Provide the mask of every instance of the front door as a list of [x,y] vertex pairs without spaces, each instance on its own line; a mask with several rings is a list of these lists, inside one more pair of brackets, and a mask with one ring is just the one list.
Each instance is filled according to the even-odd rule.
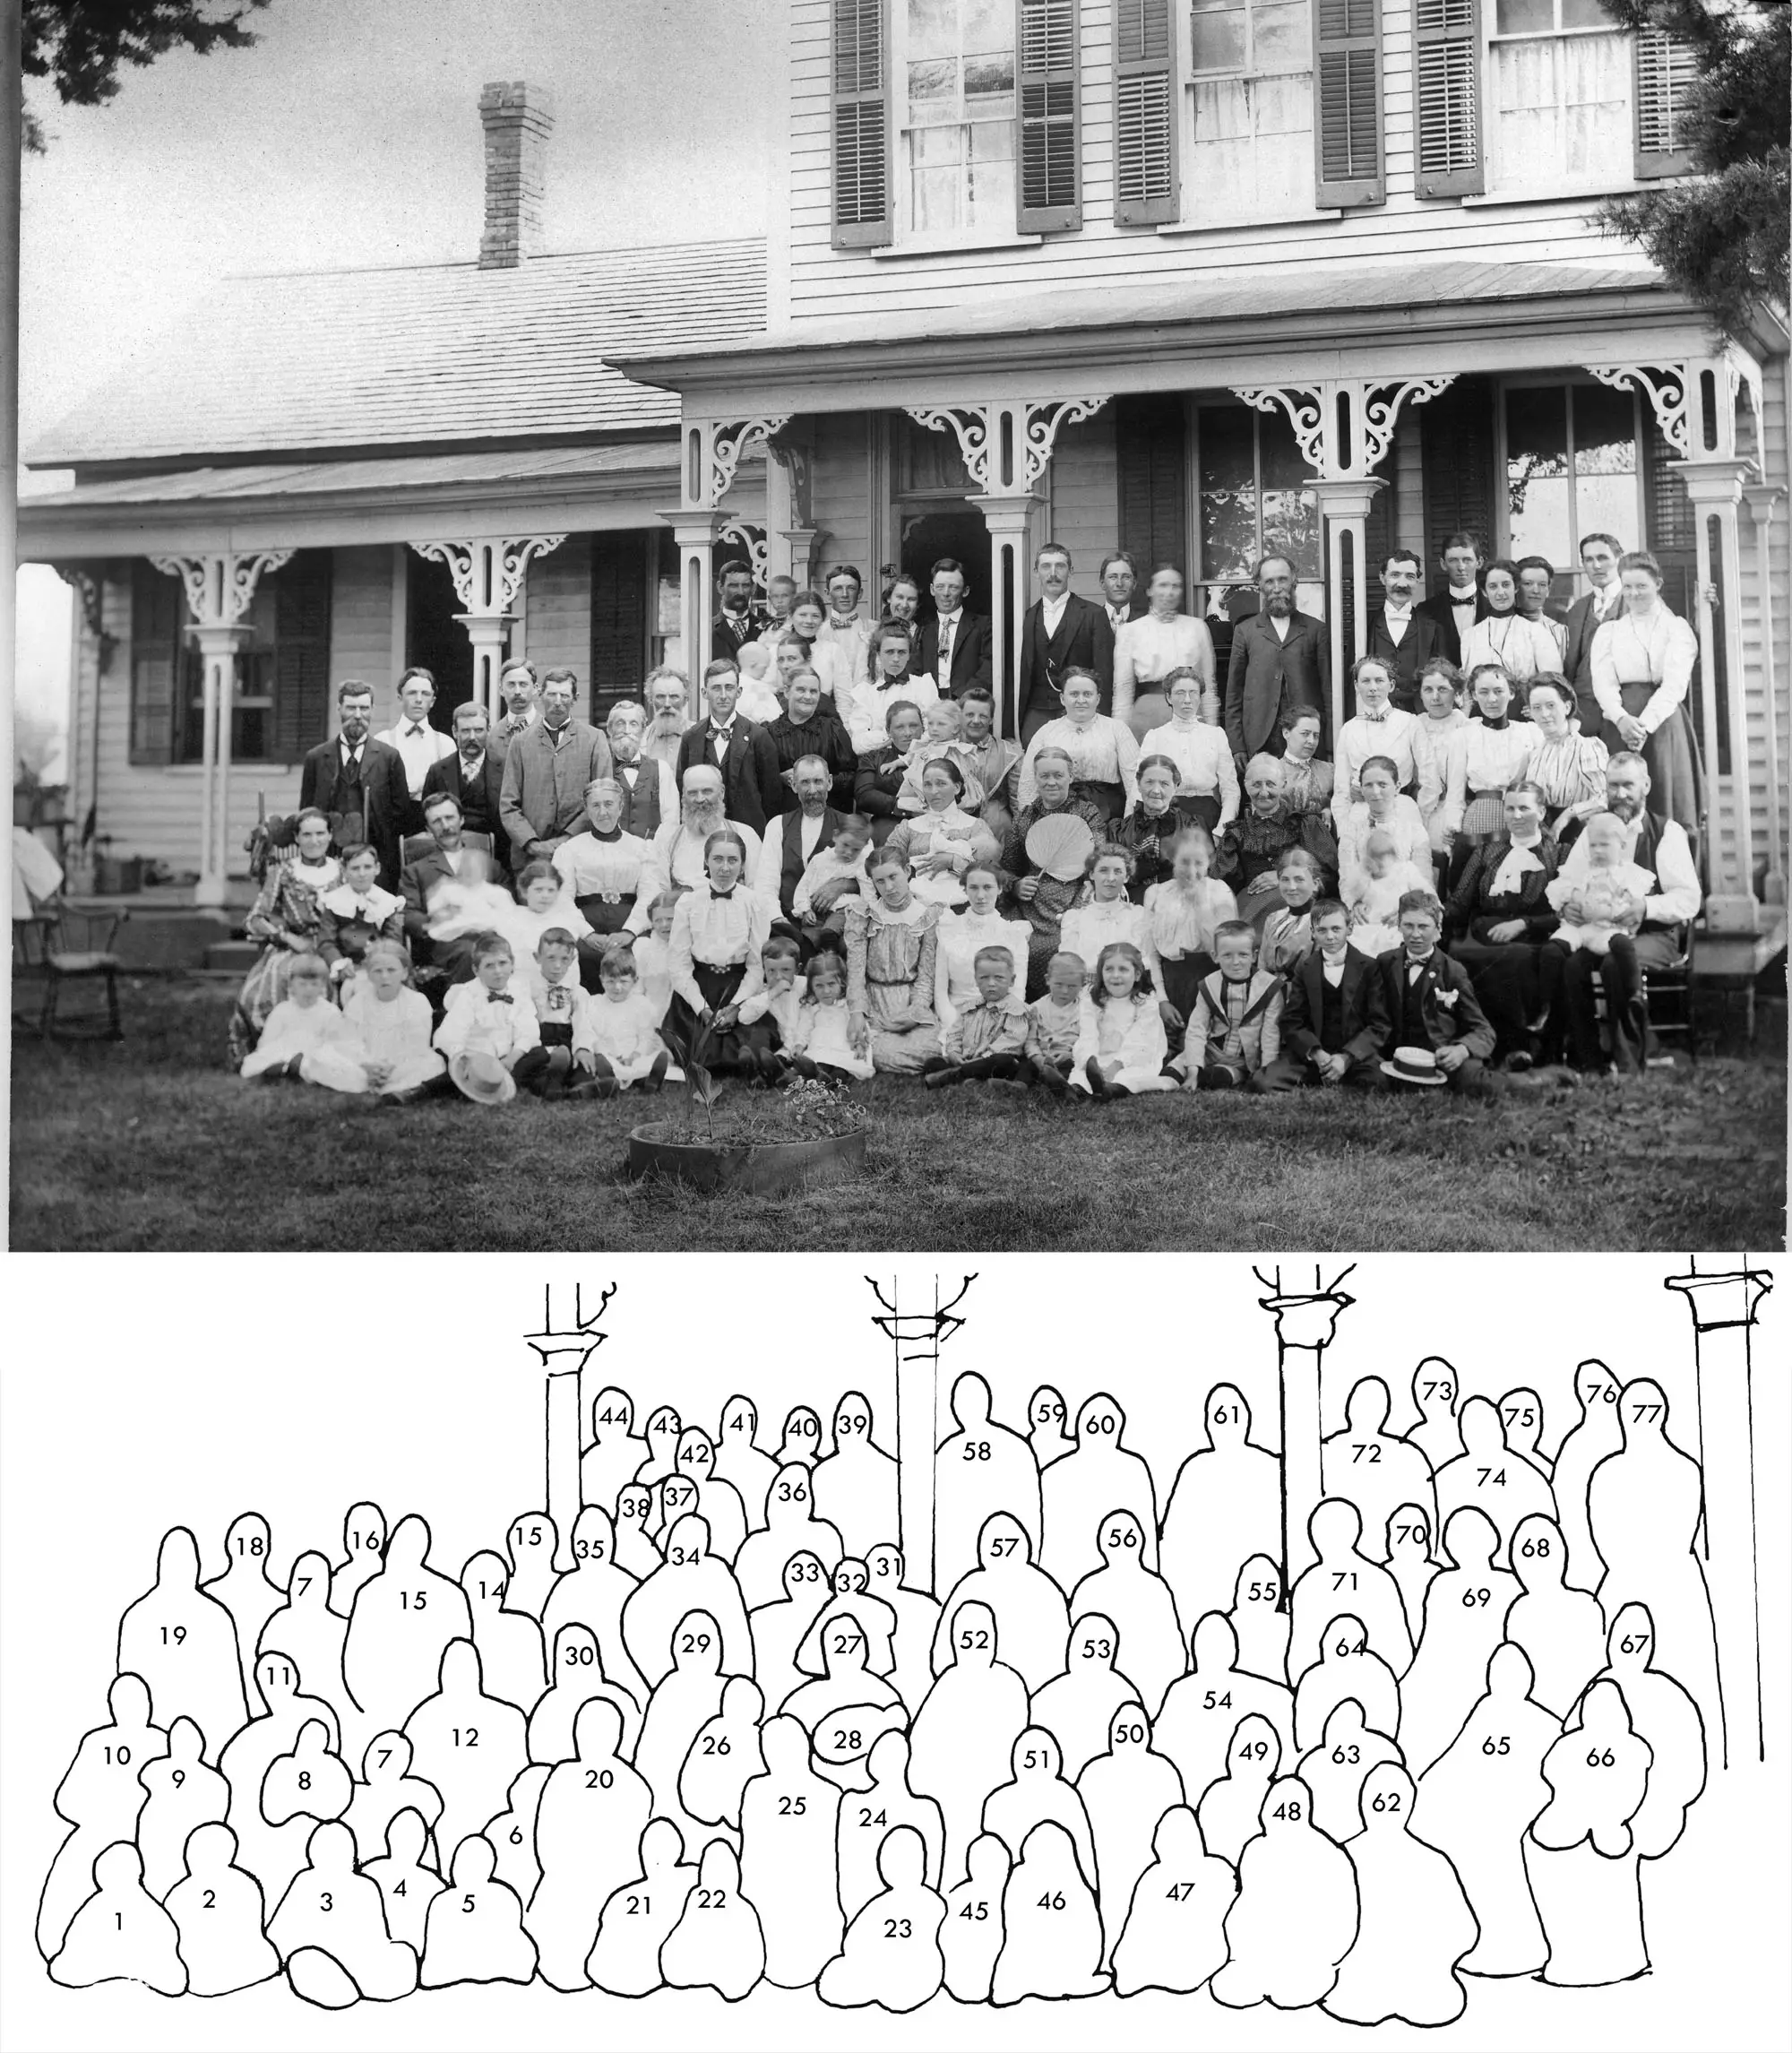
[[974,509],[936,505],[901,510],[900,570],[918,582],[923,597],[923,617],[932,615],[928,593],[930,567],[942,558],[956,558],[963,566],[967,582],[967,607],[969,611],[986,616],[990,611],[990,550],[988,531],[982,515]]

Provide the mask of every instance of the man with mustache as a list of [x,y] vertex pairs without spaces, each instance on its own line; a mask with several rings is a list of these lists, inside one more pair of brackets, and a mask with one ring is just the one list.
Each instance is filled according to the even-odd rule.
[[1254,579],[1259,592],[1260,612],[1237,623],[1232,642],[1226,692],[1224,721],[1232,748],[1240,763],[1259,754],[1280,755],[1283,746],[1281,720],[1298,704],[1320,712],[1322,734],[1329,720],[1330,651],[1324,623],[1297,609],[1295,601],[1296,567],[1286,555],[1270,554],[1259,560]]
[[410,796],[404,763],[395,749],[371,736],[373,688],[362,680],[346,679],[338,686],[339,735],[308,753],[304,760],[298,808],[317,807],[330,818],[333,843],[339,848],[364,839],[377,850],[380,860],[379,882],[387,890],[396,890],[400,875],[400,846],[402,834],[421,823]]
[[653,839],[650,864],[643,869],[634,910],[627,925],[633,932],[644,933],[650,924],[650,907],[655,897],[676,885],[693,889],[705,879],[704,845],[709,836],[727,827],[740,837],[747,853],[741,877],[749,889],[756,888],[762,857],[761,835],[728,816],[721,770],[700,760],[685,769],[682,783],[679,816],[664,824]]

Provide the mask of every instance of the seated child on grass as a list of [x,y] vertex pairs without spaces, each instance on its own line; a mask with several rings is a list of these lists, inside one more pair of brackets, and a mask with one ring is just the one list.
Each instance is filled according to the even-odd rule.
[[343,1014],[355,1036],[354,1055],[363,1074],[361,1088],[401,1102],[413,1102],[433,1093],[445,1076],[444,1058],[432,1048],[433,1013],[428,1000],[409,984],[412,968],[408,952],[396,940],[374,940],[362,957],[360,970],[343,1001]]
[[649,908],[649,932],[634,938],[633,950],[642,992],[653,1010],[656,1029],[664,1021],[672,994],[671,961],[669,945],[674,914],[678,899],[689,887],[677,885],[657,893]]
[[541,1042],[537,1014],[527,995],[510,990],[515,965],[513,946],[504,936],[493,930],[478,936],[473,946],[474,980],[449,988],[444,1014],[435,1037],[435,1046],[448,1060],[450,1076],[462,1094],[480,1103],[501,1103],[513,1098],[519,1083],[538,1087],[550,1066]]
[[587,1015],[590,1001],[581,980],[577,948],[572,933],[564,927],[550,927],[543,931],[527,971],[527,993],[535,1011],[547,1065],[539,1079],[540,1094],[550,1100],[563,1096],[577,1074],[587,1077],[592,1073],[591,1045]]
[[1103,1099],[1176,1089],[1174,1079],[1162,1074],[1167,1051],[1166,1030],[1151,989],[1151,980],[1140,950],[1128,942],[1107,944],[1098,959],[1094,987],[1082,1001],[1081,1021],[1069,1079],[1072,1088]]
[[1546,896],[1563,919],[1550,940],[1569,953],[1578,949],[1600,956],[1609,954],[1614,937],[1633,936],[1641,927],[1644,900],[1656,889],[1653,875],[1629,858],[1627,829],[1615,814],[1595,814],[1583,830],[1588,853],[1588,868],[1575,877],[1557,876],[1546,886]]
[[1351,945],[1368,956],[1378,957],[1400,948],[1399,910],[1401,898],[1409,892],[1431,892],[1435,879],[1402,857],[1400,841],[1387,830],[1378,827],[1371,829],[1365,844],[1365,867],[1352,872],[1345,884],[1343,896],[1352,919]]
[[925,1084],[935,1089],[970,1080],[990,1080],[1024,1091],[1026,1080],[1021,1076],[1028,1035],[1029,1016],[1016,996],[1014,956],[1010,948],[992,945],[977,949],[972,964],[979,1002],[959,1008],[942,1031],[941,1053],[924,1063]]
[[1085,966],[1081,957],[1064,950],[1053,954],[1047,966],[1047,991],[1026,1007],[1029,1020],[1025,1054],[1028,1074],[1060,1096],[1067,1087],[1077,1042],[1082,1029]]
[[1312,916],[1322,882],[1322,873],[1317,859],[1305,848],[1292,848],[1285,851],[1277,865],[1277,883],[1283,906],[1267,916],[1262,924],[1260,964],[1264,970],[1278,973],[1290,970],[1307,956],[1313,947]]
[[1189,1021],[1185,1049],[1174,1065],[1189,1090],[1244,1088],[1280,1053],[1281,979],[1255,966],[1256,936],[1248,921],[1225,921],[1216,932],[1214,948],[1218,968],[1202,982]]
[[315,953],[295,955],[287,970],[287,995],[269,1013],[255,1047],[243,1060],[240,1074],[246,1078],[304,1081],[350,1091],[366,1089],[366,1080],[354,1053],[354,1031],[328,996],[330,971]]
[[1129,897],[1134,859],[1125,848],[1111,842],[1097,842],[1088,860],[1086,895],[1062,918],[1061,939],[1064,950],[1080,955],[1086,962],[1095,962],[1108,941],[1127,941],[1142,950],[1147,921],[1143,907]]
[[810,959],[806,990],[797,1005],[793,1027],[786,1038],[782,1056],[788,1068],[800,1076],[835,1083],[868,1079],[874,1074],[870,1054],[854,1049],[850,1012],[846,1001],[847,976],[845,961],[835,950],[823,948]]
[[600,996],[585,1001],[583,1023],[587,1055],[581,1056],[581,1065],[590,1073],[573,1085],[571,1095],[579,1098],[611,1097],[633,1085],[654,1093],[668,1080],[682,1081],[683,1072],[672,1066],[670,1053],[659,1035],[651,1004],[641,988],[633,952],[625,943],[611,942],[600,963]]
[[774,1083],[780,1079],[782,1065],[777,1057],[795,1034],[800,996],[799,974],[801,953],[798,943],[787,934],[773,934],[761,949],[762,988],[738,1005],[737,1036],[742,1050],[738,1068],[753,1081]]
[[1215,845],[1204,828],[1197,825],[1185,829],[1176,843],[1171,878],[1149,889],[1145,896],[1146,928],[1141,952],[1147,970],[1159,992],[1159,1009],[1174,1047],[1178,1046],[1202,979],[1214,968],[1213,940],[1219,926],[1237,917],[1237,905],[1230,887],[1210,876]]

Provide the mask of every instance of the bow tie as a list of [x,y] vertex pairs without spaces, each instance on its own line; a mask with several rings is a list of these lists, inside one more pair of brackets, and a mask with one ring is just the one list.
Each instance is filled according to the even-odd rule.
[[1379,724],[1385,723],[1388,717],[1386,712],[1365,712],[1360,717],[1367,722]]
[[727,739],[731,736],[732,722],[728,726],[723,727],[711,724],[708,731],[709,738],[712,740],[719,738]]
[[731,899],[735,894],[736,886],[725,892],[716,890],[711,886],[711,894],[712,901],[722,901]]
[[1458,591],[1452,587],[1449,594],[1452,605],[1463,605],[1475,603],[1478,597],[1478,590],[1472,587],[1465,591]]
[[419,738],[426,732],[425,727],[419,723],[414,723],[408,726],[405,729],[405,734],[407,738]]
[[505,993],[487,993],[487,1004],[497,1004],[513,1005],[514,1001],[512,995]]
[[841,616],[835,615],[831,612],[829,616],[829,625],[834,628],[843,630],[855,626],[857,623],[857,615]]

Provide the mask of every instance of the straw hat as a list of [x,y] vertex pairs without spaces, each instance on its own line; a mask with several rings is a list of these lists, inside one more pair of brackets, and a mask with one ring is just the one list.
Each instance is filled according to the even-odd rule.
[[1433,1087],[1444,1084],[1448,1076],[1439,1068],[1435,1051],[1416,1047],[1400,1047],[1394,1050],[1391,1059],[1383,1059],[1379,1065],[1383,1074],[1400,1083],[1425,1087]]
[[450,1076],[461,1093],[477,1103],[497,1104],[509,1102],[516,1094],[516,1084],[508,1068],[495,1057],[488,1054],[463,1051],[454,1056],[450,1065]]

